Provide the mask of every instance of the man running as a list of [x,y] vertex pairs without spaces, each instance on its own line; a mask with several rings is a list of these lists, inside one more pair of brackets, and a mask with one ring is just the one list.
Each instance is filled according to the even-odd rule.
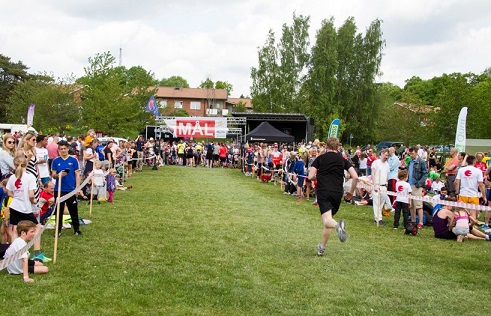
[[334,227],[341,242],[345,242],[347,238],[344,218],[338,223],[333,218],[339,209],[343,193],[344,171],[348,171],[352,179],[352,184],[350,190],[346,195],[346,199],[351,199],[358,181],[357,173],[348,160],[339,155],[337,150],[339,142],[336,137],[329,137],[326,142],[326,152],[316,158],[309,169],[308,179],[312,181],[317,180],[317,199],[323,223],[322,241],[318,246],[318,255],[321,256],[325,253],[325,246]]

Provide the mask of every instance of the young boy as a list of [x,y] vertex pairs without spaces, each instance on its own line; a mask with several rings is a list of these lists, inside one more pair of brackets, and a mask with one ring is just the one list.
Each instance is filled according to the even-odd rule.
[[403,223],[405,229],[408,224],[409,220],[409,216],[411,203],[410,195],[412,191],[411,192],[411,187],[407,181],[408,179],[408,170],[400,170],[398,173],[398,180],[395,187],[397,193],[394,220],[394,229],[398,229],[401,211],[402,209],[403,215]]
[[[33,260],[29,260],[29,252],[26,250],[22,255],[7,266],[7,270],[9,274],[23,274],[23,282],[30,283],[35,281],[29,277],[29,273],[42,274],[48,273],[48,268],[41,263]],[[27,243],[35,237],[36,228],[36,224],[27,220],[22,220],[17,225],[17,230],[18,236],[7,250],[4,257],[6,259],[10,256],[15,254],[27,245]]]

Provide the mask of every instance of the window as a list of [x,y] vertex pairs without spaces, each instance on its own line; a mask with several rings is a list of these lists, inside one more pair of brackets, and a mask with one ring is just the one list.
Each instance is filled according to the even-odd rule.
[[183,105],[183,102],[181,101],[175,101],[174,104],[174,108],[178,109],[182,109]]
[[193,110],[200,110],[201,108],[201,102],[192,101],[191,103],[190,101],[190,109]]
[[163,109],[164,108],[167,106],[167,100],[162,100],[158,102],[159,104],[159,108]]

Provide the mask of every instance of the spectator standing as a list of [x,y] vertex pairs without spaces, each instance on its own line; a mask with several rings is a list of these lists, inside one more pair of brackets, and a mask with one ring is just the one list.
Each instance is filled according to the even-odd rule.
[[372,193],[373,205],[374,218],[375,222],[379,225],[385,226],[386,224],[382,219],[382,210],[388,198],[387,192],[388,176],[390,168],[388,161],[389,155],[389,150],[385,148],[381,150],[380,159],[375,160],[372,164],[372,175],[373,189]]
[[[396,182],[399,180],[398,175],[400,161],[396,154],[396,150],[395,147],[390,147],[389,150],[389,155],[388,162],[389,166],[388,181],[388,191],[395,193],[396,191]],[[396,199],[396,196],[393,195],[389,196],[389,198],[392,204]]]
[[[425,186],[428,173],[427,164],[422,158],[418,156],[418,152],[416,147],[409,147],[409,154],[411,158],[408,167],[408,179],[411,186],[412,195],[419,197],[423,197],[423,189]],[[419,223],[417,224],[418,228],[423,228],[423,202],[420,200],[414,200],[412,204],[411,211],[411,220],[416,223],[416,213],[418,213]]]
[[11,175],[13,170],[16,170],[13,162],[16,152],[16,139],[10,134],[5,134],[3,140],[2,148],[0,151],[0,164],[1,178],[4,179]]
[[43,186],[46,182],[50,181],[50,174],[48,164],[48,151],[45,147],[47,144],[47,135],[38,135],[36,138],[36,149],[37,161],[38,159],[37,165],[41,182]]
[[445,165],[444,169],[446,178],[446,183],[445,185],[447,189],[450,196],[455,196],[455,189],[454,182],[456,178],[457,170],[459,161],[458,158],[458,152],[456,148],[451,148],[450,151],[450,158]]
[[[480,192],[483,192],[482,197],[485,204],[487,203],[484,184],[482,171],[474,166],[475,157],[471,155],[466,157],[466,166],[460,168],[456,176],[455,185],[455,192],[459,200],[465,203],[479,205],[479,197],[481,196]],[[477,210],[469,210],[471,217],[478,219],[478,214]]]
[[[53,178],[58,180],[61,179],[61,188],[60,186],[61,196],[67,195],[76,189],[80,186],[80,170],[78,160],[68,154],[68,144],[64,141],[60,141],[58,144],[60,156],[53,160],[51,173]],[[64,211],[66,205],[70,215],[74,231],[74,235],[81,235],[78,211],[78,202],[75,194],[59,204],[60,212]],[[62,221],[62,214],[60,214],[60,219],[58,223],[58,233],[61,237]],[[60,185],[60,181],[56,181],[55,190],[57,192]],[[80,190],[79,194],[83,194]]]

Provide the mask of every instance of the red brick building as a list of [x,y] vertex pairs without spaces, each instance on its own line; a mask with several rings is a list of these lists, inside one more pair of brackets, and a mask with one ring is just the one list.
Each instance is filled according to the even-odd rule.
[[179,87],[156,87],[157,92],[154,97],[162,113],[162,109],[169,107],[176,110],[184,110],[188,112],[190,116],[221,116],[229,114],[227,107],[228,93],[226,89],[185,88]]

